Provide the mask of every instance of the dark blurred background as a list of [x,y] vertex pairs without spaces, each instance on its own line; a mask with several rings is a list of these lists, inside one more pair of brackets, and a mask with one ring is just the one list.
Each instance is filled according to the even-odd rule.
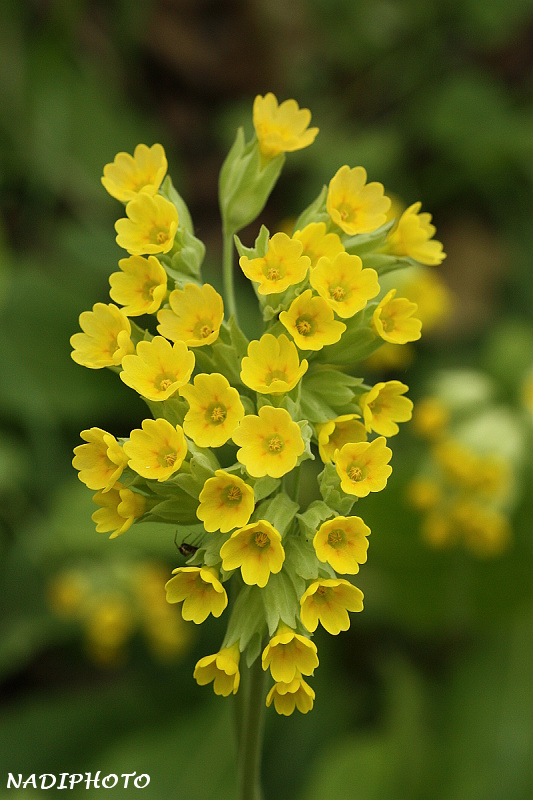
[[[272,231],[298,215],[342,164],[361,165],[405,206],[420,199],[433,218],[448,258],[436,271],[453,307],[403,364],[369,366],[367,380],[398,378],[408,383],[414,400],[424,395],[436,370],[451,369],[485,375],[494,388],[491,402],[504,409],[529,454],[533,414],[522,402],[524,382],[533,366],[532,196],[533,170],[533,8],[528,0],[383,0],[368,4],[352,0],[101,0],[3,0],[0,12],[0,641],[0,798],[4,797],[7,773],[146,772],[153,778],[143,797],[229,800],[235,796],[230,702],[196,686],[191,673],[196,659],[219,648],[222,621],[195,628],[180,625],[178,608],[162,605],[160,587],[179,563],[171,528],[139,525],[112,542],[94,532],[92,495],[78,480],[70,462],[81,430],[97,426],[123,437],[145,417],[144,404],[111,373],[80,368],[70,360],[69,336],[78,330],[78,313],[108,299],[108,278],[122,254],[114,240],[114,220],[123,213],[99,182],[104,165],[140,142],[164,144],[174,183],[189,204],[198,235],[208,247],[204,277],[220,288],[220,227],[217,204],[217,174],[239,124],[250,134],[252,98],[270,91],[310,108],[321,133],[312,147],[292,155],[261,219]],[[427,800],[529,800],[533,794],[533,556],[531,459],[522,458],[509,517],[514,541],[498,558],[479,559],[460,548],[432,550],[420,539],[419,518],[405,502],[405,488],[425,456],[425,445],[406,427],[393,442],[394,472],[386,491],[363,501],[359,511],[373,530],[368,562],[355,581],[365,592],[366,608],[343,636],[316,635],[322,664],[312,682],[317,694],[314,712],[285,719],[268,712],[264,759],[265,796],[303,800]],[[241,235],[249,245],[259,223]]]

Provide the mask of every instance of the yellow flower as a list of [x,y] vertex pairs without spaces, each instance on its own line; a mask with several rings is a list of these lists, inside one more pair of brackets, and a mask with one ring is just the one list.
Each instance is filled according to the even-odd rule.
[[163,147],[159,143],[149,147],[143,144],[138,144],[135,149],[133,156],[124,152],[119,152],[112,163],[106,164],[101,182],[110,195],[123,202],[127,202],[137,196],[140,191],[153,196],[158,190],[167,171],[167,161]]
[[296,707],[302,713],[307,713],[312,709],[315,696],[315,692],[303,679],[298,673],[290,683],[277,682],[270,690],[267,696],[266,703],[268,708],[274,701],[274,706],[278,714],[286,716],[290,716]]
[[292,238],[301,242],[303,246],[303,255],[309,256],[311,263],[311,270],[316,266],[320,258],[326,257],[332,260],[340,253],[345,251],[344,247],[339,237],[336,233],[326,233],[326,224],[323,222],[315,223],[308,224],[304,229],[295,232]]
[[254,490],[240,478],[221,470],[216,470],[214,477],[207,479],[199,496],[199,505],[196,513],[198,518],[202,521],[207,532],[219,531],[226,533],[233,529],[247,524],[255,506]]
[[257,291],[262,295],[284,292],[289,286],[300,283],[305,277],[310,265],[310,259],[302,254],[303,246],[301,242],[295,239],[291,239],[287,234],[280,232],[269,238],[268,248],[264,257],[250,259],[246,256],[240,256],[239,263],[244,274],[252,281],[259,284]]
[[436,511],[431,513],[424,519],[421,530],[422,537],[429,545],[435,548],[442,548],[456,543],[458,536],[458,528],[449,515],[440,511]]
[[220,549],[220,557],[222,561],[222,568],[228,571],[240,567],[243,581],[250,586],[266,586],[271,572],[275,573],[280,571],[285,559],[285,551],[281,542],[281,535],[271,524],[263,519],[256,522],[251,522],[233,533]]
[[411,400],[402,396],[408,390],[408,386],[396,380],[376,383],[371,390],[362,394],[359,399],[359,405],[362,411],[366,427],[369,432],[374,431],[384,436],[389,437],[399,433],[397,422],[405,422],[411,419],[413,404]]
[[479,454],[463,444],[454,440],[448,440],[440,443],[434,448],[433,453],[438,464],[443,468],[446,478],[454,484],[463,489],[480,492],[487,495],[504,495],[508,490],[511,479],[510,468],[508,462],[499,456],[486,454]]
[[314,632],[320,622],[327,632],[336,636],[340,631],[348,630],[350,623],[348,611],[358,612],[363,610],[363,593],[346,579],[320,579],[310,584],[300,601],[301,607],[300,616],[302,622],[309,632]]
[[172,249],[178,226],[178,211],[172,203],[160,195],[151,196],[145,193],[140,193],[126,205],[126,218],[119,219],[115,224],[117,235],[116,240],[118,245],[133,255],[167,253]]
[[373,313],[372,326],[378,335],[387,342],[402,344],[418,340],[421,335],[422,322],[412,316],[417,311],[417,305],[404,298],[395,299],[396,289],[391,289],[380,302]]
[[237,643],[229,647],[223,648],[218,653],[201,658],[197,663],[193,675],[198,684],[202,686],[212,682],[215,695],[228,696],[237,692],[240,681],[239,663],[240,655],[238,644]]
[[422,475],[411,480],[407,488],[407,497],[412,506],[421,511],[427,511],[435,507],[441,499],[441,489],[437,481],[431,478],[427,478]]
[[244,416],[245,412],[237,390],[229,385],[229,381],[222,375],[218,373],[211,374],[199,374],[194,379],[194,385],[189,384],[180,388],[180,393],[189,402],[189,408],[183,423],[184,432],[200,447],[220,447],[228,441]]
[[173,570],[173,577],[165,585],[167,603],[178,603],[183,601],[182,612],[183,619],[200,625],[211,614],[215,617],[220,617],[227,605],[228,601],[226,592],[219,579],[217,571],[212,567],[201,566],[203,567],[187,566]]
[[253,106],[253,122],[259,144],[260,150],[264,158],[270,159],[284,152],[292,152],[306,147],[312,144],[318,132],[318,128],[308,128],[312,116],[308,109],[300,109],[298,103],[292,99],[284,101],[279,106],[275,95],[269,92],[264,97],[259,95],[255,98]]
[[259,520],[248,524],[234,532],[228,540],[221,547],[220,554],[223,569],[228,571],[240,568],[243,581],[248,585],[257,585],[262,588],[267,584],[270,574],[280,572],[285,558],[284,548],[281,543],[281,535],[267,520]]
[[212,344],[218,337],[224,314],[223,302],[221,297],[210,284],[205,284],[201,287],[194,284],[186,284],[182,290],[174,290],[169,297],[170,309],[161,309],[156,316],[159,322],[157,329],[160,334],[173,341],[184,341],[189,347],[196,347]]
[[50,608],[57,614],[64,617],[71,617],[76,616],[88,594],[90,590],[86,575],[81,569],[69,569],[63,571],[51,579],[47,587],[47,602]]
[[70,357],[78,364],[93,369],[119,365],[125,355],[133,352],[134,346],[130,338],[131,326],[127,316],[113,304],[96,303],[91,311],[85,311],[80,314],[79,320],[83,333],[76,333],[70,339],[73,350]]
[[305,448],[300,429],[285,409],[264,406],[259,409],[258,415],[246,415],[233,435],[233,440],[240,448],[237,453],[237,460],[244,465],[251,476],[260,477],[267,475],[278,478],[291,471],[296,465],[298,457],[303,453]]
[[509,544],[511,537],[511,529],[508,519],[498,511],[468,500],[464,500],[458,503],[452,513],[452,524],[459,527],[460,531],[463,535],[465,544],[475,555],[482,557],[499,556]]
[[308,637],[300,635],[283,623],[280,623],[275,635],[269,641],[262,654],[262,665],[264,670],[270,669],[274,681],[288,684],[292,682],[298,674],[311,675],[319,663],[316,646]]
[[341,487],[344,492],[359,497],[365,497],[371,492],[381,491],[385,486],[392,470],[389,464],[392,454],[392,450],[386,446],[386,439],[381,436],[371,442],[347,443],[339,450],[335,452],[336,469],[341,481]]
[[144,314],[154,314],[159,308],[167,290],[167,275],[159,260],[154,256],[145,257],[134,255],[119,261],[120,272],[113,272],[109,278],[111,299],[123,306],[122,312],[128,316],[138,316]]
[[80,436],[87,444],[80,445],[74,448],[74,457],[71,464],[79,471],[78,477],[89,489],[109,491],[120,477],[128,462],[128,458],[114,436],[97,427],[92,428],[81,432]]
[[195,365],[195,357],[184,342],[179,341],[172,345],[164,338],[156,335],[151,341],[140,341],[137,346],[135,355],[129,355],[124,357],[122,364],[123,369],[120,375],[122,381],[142,396],[154,401],[164,401],[170,397],[189,380]]
[[335,450],[340,450],[344,444],[349,443],[363,442],[367,440],[367,432],[365,427],[359,420],[359,415],[353,414],[349,414],[340,416],[325,423],[316,426],[318,437],[319,456],[325,464],[333,461]]
[[329,564],[337,573],[346,574],[356,574],[359,570],[359,565],[365,563],[367,559],[368,541],[367,537],[372,533],[369,528],[360,517],[353,516],[347,517],[339,516],[323,523],[315,535],[313,543],[318,560]]
[[182,428],[178,425],[174,426],[165,419],[145,419],[141,425],[142,429],[136,429],[131,432],[129,441],[124,443],[124,449],[129,459],[129,467],[143,477],[150,479],[156,479],[160,482],[167,480],[170,476],[180,468],[187,452],[187,447]]
[[387,242],[387,251],[393,254],[412,258],[425,265],[434,266],[441,264],[447,255],[443,252],[443,243],[433,239],[436,229],[431,223],[431,213],[420,213],[421,203],[417,202],[406,209],[401,216],[397,224],[389,234]]
[[266,394],[281,394],[291,391],[298,383],[308,367],[308,362],[304,358],[300,364],[296,346],[283,334],[277,337],[267,333],[262,336],[260,340],[254,340],[249,344],[247,354],[241,361],[241,379],[245,385],[259,393]]
[[448,409],[440,399],[436,397],[428,396],[418,401],[413,412],[413,427],[419,435],[432,439],[439,438],[443,433],[450,420],[450,413]]
[[102,507],[93,513],[91,518],[96,524],[96,532],[113,532],[109,538],[115,538],[130,528],[135,519],[142,517],[146,509],[146,500],[144,496],[124,487],[117,481],[114,486],[107,492],[96,492],[92,501]]
[[426,330],[433,330],[450,318],[454,302],[453,295],[438,273],[427,268],[414,268],[415,274],[401,284],[401,290],[403,295],[412,302],[417,304],[417,314]]
[[327,211],[333,222],[337,225],[346,233],[352,235],[374,231],[386,222],[390,201],[388,197],[384,196],[384,186],[380,183],[374,182],[367,184],[367,173],[363,167],[356,167],[351,169],[345,164],[337,172],[330,182],[327,197]]
[[349,318],[364,308],[369,300],[378,295],[380,290],[377,273],[372,269],[363,269],[362,262],[359,256],[342,252],[333,258],[323,257],[319,260],[316,267],[310,275],[310,282],[313,287],[326,301],[331,308],[342,318]]
[[302,350],[312,350],[317,351],[328,345],[338,342],[346,328],[345,324],[334,319],[334,312],[322,297],[312,296],[312,292],[309,288],[296,298],[292,303],[288,311],[281,312],[279,316],[280,321],[292,336],[297,346]]

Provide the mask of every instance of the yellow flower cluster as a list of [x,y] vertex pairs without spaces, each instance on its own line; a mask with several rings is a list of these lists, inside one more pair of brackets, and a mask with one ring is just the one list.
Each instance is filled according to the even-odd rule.
[[[96,426],[83,432],[72,462],[100,508],[92,515],[98,530],[118,537],[136,522],[155,521],[170,524],[185,563],[175,569],[166,584],[167,602],[180,605],[182,617],[199,625],[208,617],[230,616],[220,651],[199,660],[193,673],[199,684],[213,683],[215,694],[228,695],[239,690],[241,653],[249,666],[258,659],[275,681],[265,701],[283,715],[311,710],[315,693],[305,680],[318,665],[317,648],[310,638],[319,624],[334,636],[350,627],[349,613],[363,610],[363,594],[349,579],[367,559],[369,527],[350,511],[357,499],[384,489],[392,470],[387,442],[412,415],[406,385],[394,380],[366,387],[356,373],[358,363],[386,342],[405,344],[421,337],[415,304],[380,288],[379,273],[391,225],[386,219],[390,204],[381,184],[367,182],[365,169],[342,166],[315,202],[301,214],[291,235],[262,228],[253,247],[245,247],[235,235],[252,210],[261,211],[287,153],[310,145],[319,130],[309,127],[310,113],[290,100],[279,105],[272,93],[254,100],[255,137],[246,145],[240,131],[220,176],[220,201],[226,241],[223,269],[225,298],[201,278],[204,245],[195,237],[188,209],[166,174],[167,161],[161,145],[137,147],[133,156],[121,153],[104,170],[103,184],[110,194],[126,204],[126,217],[116,223],[117,243],[129,253],[110,278],[112,304],[99,303],[79,317],[82,331],[72,337],[74,361],[93,369],[107,366],[144,399],[152,414],[122,441]],[[233,240],[238,248],[240,268],[256,289],[262,320],[258,319],[257,338],[249,341],[237,323],[231,264]],[[302,508],[298,490],[302,474],[316,486],[315,499]],[[307,467],[318,456],[323,463],[321,474]],[[394,256],[396,267],[413,263],[410,258]],[[131,317],[148,319],[143,329]]]

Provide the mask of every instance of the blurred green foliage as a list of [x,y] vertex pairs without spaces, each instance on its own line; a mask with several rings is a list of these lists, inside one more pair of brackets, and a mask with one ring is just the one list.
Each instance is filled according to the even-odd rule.
[[[140,642],[133,643],[129,661],[112,672],[92,667],[84,657],[79,629],[55,617],[46,603],[48,581],[58,569],[86,563],[130,563],[149,556],[172,568],[181,563],[168,528],[140,524],[112,543],[94,533],[91,497],[69,466],[80,430],[96,425],[123,436],[145,416],[144,405],[109,372],[84,370],[70,360],[69,336],[78,329],[78,313],[107,298],[108,278],[120,256],[112,228],[120,209],[99,184],[103,165],[139,142],[164,144],[173,179],[191,208],[199,236],[208,244],[207,278],[220,287],[216,176],[237,125],[249,118],[253,96],[270,90],[310,108],[321,132],[314,146],[291,158],[264,217],[271,227],[304,208],[341,164],[362,165],[391,192],[432,212],[449,258],[440,270],[460,300],[449,328],[424,340],[405,377],[416,400],[436,366],[484,367],[497,381],[503,401],[517,407],[520,381],[531,366],[533,122],[531,98],[533,13],[527,0],[414,0],[273,2],[265,0],[101,2],[82,0],[5,0],[0,11],[0,204],[2,211],[0,234],[0,674],[2,678],[0,798],[8,772],[148,772],[153,780],[144,797],[229,798],[235,796],[229,704],[195,685],[191,675],[195,659],[219,646],[216,629],[208,624],[186,658],[174,666],[154,663]],[[421,445],[404,432],[394,442],[394,471],[387,491],[362,502],[361,513],[373,531],[368,563],[356,580],[366,594],[366,610],[338,640],[317,636],[321,663],[315,679],[316,707],[308,717],[268,718],[264,762],[265,796],[295,798],[530,800],[533,789],[533,697],[532,466],[525,471],[530,485],[514,515],[515,547],[496,561],[477,562],[462,552],[430,552],[420,541],[416,519],[403,502],[404,487],[421,457]],[[250,289],[242,280],[239,285],[243,305]]]

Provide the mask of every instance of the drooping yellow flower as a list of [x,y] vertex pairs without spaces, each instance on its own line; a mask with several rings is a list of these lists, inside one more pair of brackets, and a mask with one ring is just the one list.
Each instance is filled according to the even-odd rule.
[[257,585],[262,588],[267,584],[271,573],[277,573],[281,570],[285,557],[285,552],[281,542],[281,535],[267,520],[259,520],[248,524],[234,532],[228,540],[221,547],[220,554],[223,569],[227,571],[240,568],[243,581],[248,585]]
[[339,516],[323,523],[315,535],[313,543],[318,560],[329,564],[339,574],[356,574],[359,570],[359,565],[365,563],[367,559],[368,541],[367,537],[372,533],[369,528],[360,517],[354,516],[347,517]]
[[380,290],[377,272],[369,268],[363,269],[362,261],[359,256],[341,252],[332,259],[322,256],[310,276],[310,282],[313,287],[326,301],[331,308],[342,318],[349,318],[364,308],[369,300],[378,295]]
[[80,436],[87,444],[80,445],[74,448],[74,457],[71,464],[79,471],[78,477],[89,489],[109,491],[120,477],[128,462],[128,458],[114,436],[97,427],[92,428],[81,432]]
[[304,280],[310,266],[310,260],[307,255],[302,255],[303,247],[302,243],[295,239],[291,239],[286,233],[278,232],[269,239],[267,252],[264,257],[250,259],[246,256],[240,256],[239,263],[244,274],[252,281],[259,284],[257,290],[259,294],[264,295],[284,292],[289,286],[297,284]]
[[255,506],[254,490],[240,478],[222,470],[216,470],[214,476],[206,481],[199,496],[199,505],[196,513],[198,518],[203,522],[205,530],[211,532],[219,530],[224,533],[247,524]]
[[296,708],[303,714],[307,713],[312,709],[315,696],[315,692],[304,680],[301,675],[297,674],[290,683],[277,682],[270,690],[267,696],[266,703],[268,708],[273,702],[277,713],[286,716],[290,716]]
[[467,548],[480,557],[489,557],[499,555],[504,551],[509,544],[511,537],[511,528],[508,520],[503,514],[496,510],[482,505],[476,502],[467,499],[457,503],[452,512],[452,525],[458,526],[459,530],[463,537]]
[[167,171],[167,161],[164,149],[159,143],[149,147],[144,144],[138,144],[135,149],[133,156],[124,152],[119,152],[112,163],[105,165],[101,182],[110,195],[122,202],[129,202],[141,192],[151,195],[156,194]]
[[264,406],[259,409],[258,415],[246,415],[233,435],[233,440],[240,448],[237,453],[237,459],[247,470],[252,477],[268,476],[278,478],[291,471],[296,465],[298,457],[303,453],[305,448],[300,429],[285,409]]
[[146,498],[140,494],[122,486],[119,481],[107,492],[97,492],[92,499],[100,508],[92,514],[92,519],[96,524],[96,532],[112,532],[109,538],[115,538],[130,528],[135,519],[142,517],[146,509]]
[[412,316],[417,310],[417,305],[404,298],[395,299],[396,289],[391,289],[380,302],[373,313],[372,326],[378,335],[387,342],[402,344],[418,340],[421,335],[422,321]]
[[307,589],[300,601],[301,606],[300,617],[303,624],[310,632],[314,632],[320,622],[327,632],[335,636],[341,631],[349,630],[350,622],[348,611],[358,612],[363,610],[363,593],[346,579],[320,579],[312,583]]
[[409,300],[417,304],[417,316],[421,321],[425,331],[433,330],[449,320],[453,311],[454,301],[454,296],[452,292],[444,282],[439,273],[428,268],[420,267],[413,270],[415,274],[402,281],[401,288],[402,294]]
[[279,316],[280,321],[292,336],[297,346],[302,350],[321,350],[324,346],[333,344],[339,341],[346,328],[345,324],[334,319],[334,313],[326,301],[321,297],[313,296],[312,291],[308,289],[294,299],[288,311],[282,311]]
[[272,637],[262,653],[262,665],[264,670],[270,669],[274,681],[288,684],[292,682],[298,674],[311,675],[319,663],[316,645],[307,637],[299,634],[280,621],[276,634]]
[[122,363],[123,371],[119,374],[122,381],[142,396],[154,401],[164,401],[170,397],[189,381],[195,364],[195,357],[183,341],[178,341],[172,345],[164,337],[156,336],[150,341],[140,341],[137,346],[135,354],[125,356]]
[[411,400],[402,396],[410,387],[396,380],[385,382],[380,382],[374,385],[371,390],[362,394],[359,399],[359,405],[362,411],[366,427],[369,432],[374,431],[386,437],[395,435],[400,431],[397,422],[405,422],[411,419],[413,404]]
[[338,451],[334,455],[337,473],[341,479],[341,487],[344,492],[359,497],[365,497],[371,492],[381,491],[385,486],[392,471],[389,462],[392,456],[392,450],[386,446],[386,439],[381,436],[371,442],[347,443]]
[[283,334],[277,337],[267,333],[262,336],[260,340],[255,340],[249,343],[247,354],[241,361],[241,379],[245,385],[257,392],[264,394],[282,394],[290,391],[295,387],[307,370],[308,362],[304,358],[300,364],[296,346]]
[[340,253],[345,251],[344,247],[339,237],[336,233],[326,233],[326,224],[323,222],[309,224],[301,230],[296,231],[293,235],[293,239],[300,241],[303,246],[303,255],[309,256],[311,263],[311,269],[315,268],[320,258],[326,257],[332,260]]
[[182,615],[184,620],[200,624],[211,614],[215,617],[220,617],[228,603],[227,595],[216,570],[212,567],[185,566],[173,570],[173,577],[165,585],[167,603],[176,603],[183,602],[182,609]]
[[237,692],[240,681],[239,663],[240,659],[240,654],[238,642],[230,647],[222,648],[218,653],[201,658],[196,665],[193,675],[198,684],[202,686],[212,682],[215,694],[222,696],[228,696]]
[[382,184],[377,182],[366,183],[367,173],[363,167],[356,167],[352,169],[344,164],[330,181],[327,196],[327,210],[333,222],[337,225],[346,233],[352,235],[372,232],[385,223],[387,212],[390,206],[390,199],[384,195],[384,188]]
[[222,375],[218,373],[200,374],[194,378],[194,384],[188,384],[180,389],[180,394],[189,402],[189,408],[183,423],[184,432],[200,447],[220,447],[228,441],[244,416],[245,412],[237,390],[229,385],[229,381]]
[[353,443],[362,442],[367,440],[367,432],[363,423],[359,422],[360,417],[356,414],[349,414],[340,416],[325,423],[316,426],[318,437],[319,455],[324,463],[328,463],[332,461],[336,450],[340,450],[346,443]]
[[140,193],[126,205],[126,218],[121,218],[115,223],[116,237],[117,244],[132,255],[138,255],[166,253],[172,249],[178,226],[178,213],[176,207],[171,202],[160,195],[151,196],[145,193]]
[[135,429],[130,434],[130,440],[125,442],[123,447],[129,459],[129,467],[143,477],[161,482],[166,480],[181,467],[187,451],[187,445],[181,426],[177,425],[175,427],[165,419],[159,418],[157,419],[146,419],[141,424],[141,429]]
[[435,507],[441,499],[442,493],[440,485],[435,479],[423,476],[419,476],[412,479],[407,488],[407,497],[411,505],[420,511],[427,511]]
[[445,431],[450,419],[450,412],[446,405],[437,397],[429,396],[419,400],[413,410],[413,427],[418,434],[429,439],[436,439],[442,436]]
[[387,251],[395,255],[409,257],[425,265],[434,266],[441,264],[447,255],[443,252],[443,244],[432,238],[436,232],[435,226],[431,224],[432,215],[428,213],[420,213],[421,202],[416,202],[407,208],[401,216],[396,225],[389,234],[387,242]]
[[279,105],[275,95],[269,92],[264,97],[259,95],[255,98],[253,106],[253,122],[261,153],[265,159],[270,159],[284,152],[292,152],[306,147],[312,144],[318,132],[319,128],[309,128],[312,113],[307,109],[300,109],[298,103],[292,99],[286,100]]
[[69,340],[73,348],[71,355],[72,359],[77,363],[88,368],[95,369],[119,365],[125,355],[133,352],[134,346],[131,340],[131,325],[126,315],[113,304],[96,303],[91,311],[82,312],[79,318],[80,326],[83,332],[74,334]]
[[144,257],[134,255],[119,261],[120,272],[113,272],[109,278],[111,299],[123,306],[122,312],[128,316],[138,316],[144,314],[154,314],[159,308],[167,290],[167,274],[158,259],[154,256]]
[[201,287],[194,284],[186,284],[182,290],[174,290],[169,297],[170,309],[161,309],[156,316],[159,322],[157,329],[160,334],[173,341],[183,341],[190,347],[197,347],[212,344],[218,337],[224,314],[223,302],[221,297],[210,284],[205,284]]

